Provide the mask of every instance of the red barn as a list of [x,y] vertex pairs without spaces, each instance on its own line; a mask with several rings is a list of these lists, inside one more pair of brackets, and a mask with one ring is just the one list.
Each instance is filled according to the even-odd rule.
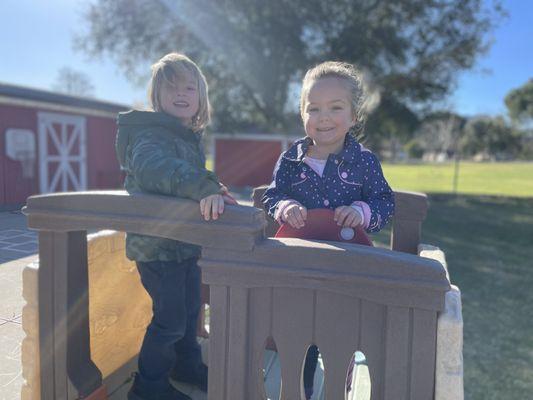
[[281,153],[287,149],[298,137],[293,135],[261,134],[214,134],[212,143],[211,152],[214,163],[214,170],[222,182],[230,187],[254,187],[271,183],[274,167]]
[[0,209],[14,209],[23,204],[28,196],[40,193],[97,189],[114,189],[121,187],[122,177],[114,152],[117,112],[128,110],[129,106],[0,83]]

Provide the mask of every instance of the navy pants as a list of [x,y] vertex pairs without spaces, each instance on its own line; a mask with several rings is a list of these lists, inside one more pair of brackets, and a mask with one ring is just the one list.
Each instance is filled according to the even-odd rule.
[[313,345],[309,347],[308,352],[306,356],[304,367],[303,377],[304,387],[307,400],[310,398],[313,392],[313,384],[314,376],[316,369],[318,361],[318,357],[319,353],[317,346]]
[[165,390],[169,384],[169,374],[175,364],[188,365],[194,369],[201,363],[201,349],[196,338],[197,322],[201,304],[200,294],[201,274],[197,262],[197,257],[179,263],[172,261],[137,262],[137,267],[140,274],[142,283],[153,301],[153,317],[147,328],[139,356],[139,384],[145,389],[156,392]]

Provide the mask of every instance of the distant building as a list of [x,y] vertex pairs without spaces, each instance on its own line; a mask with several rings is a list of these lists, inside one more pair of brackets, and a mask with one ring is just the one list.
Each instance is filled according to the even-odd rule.
[[210,151],[215,172],[221,181],[229,187],[254,187],[271,183],[274,167],[282,151],[286,150],[299,137],[292,135],[247,133],[243,134],[219,134],[213,134]]
[[0,83],[0,209],[16,208],[25,202],[27,197],[34,194],[64,191],[76,191],[94,189],[115,189],[121,186],[122,177],[114,151],[117,112],[128,110],[129,106],[12,85]]

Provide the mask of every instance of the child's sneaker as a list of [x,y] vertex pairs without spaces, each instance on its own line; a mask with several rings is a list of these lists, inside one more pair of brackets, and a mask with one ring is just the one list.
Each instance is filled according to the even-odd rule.
[[194,369],[184,367],[183,364],[176,365],[173,369],[170,374],[170,378],[176,381],[193,385],[197,387],[202,391],[207,393],[208,381],[208,367],[202,362],[199,366]]
[[166,390],[163,392],[154,393],[153,391],[149,391],[141,387],[139,383],[138,375],[135,373],[135,378],[132,386],[129,391],[127,395],[128,400],[192,400],[190,397],[174,388],[173,386],[169,384]]

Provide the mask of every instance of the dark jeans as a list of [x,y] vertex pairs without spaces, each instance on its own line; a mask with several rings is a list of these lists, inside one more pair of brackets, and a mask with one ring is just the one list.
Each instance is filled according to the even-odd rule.
[[305,360],[303,376],[304,387],[306,392],[306,397],[310,399],[311,395],[313,386],[314,376],[316,369],[318,361],[318,357],[319,353],[317,346],[313,345],[310,346]]
[[147,328],[139,356],[139,384],[145,389],[155,392],[165,390],[169,384],[169,374],[176,363],[189,365],[195,369],[201,362],[201,349],[196,338],[197,321],[200,309],[200,291],[201,275],[196,258],[187,260],[181,263],[157,261],[151,262],[137,262],[137,266],[143,285],[152,299],[153,303],[153,317]]

